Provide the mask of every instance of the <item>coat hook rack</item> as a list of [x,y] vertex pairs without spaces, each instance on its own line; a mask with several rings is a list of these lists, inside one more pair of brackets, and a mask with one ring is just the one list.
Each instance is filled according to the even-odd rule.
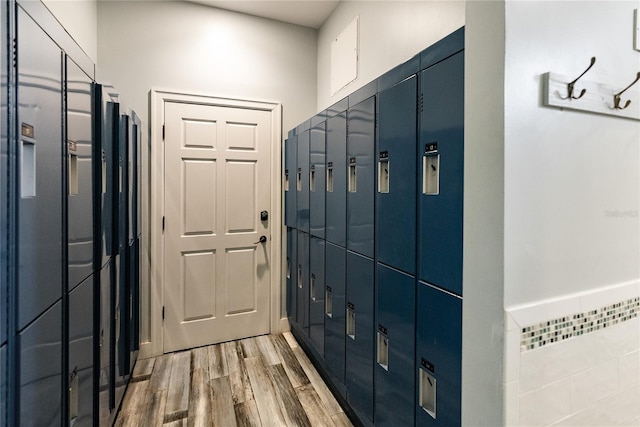
[[583,88],[578,96],[574,96],[575,85],[579,79],[585,75],[594,65],[596,61],[596,57],[591,57],[590,64],[585,71],[580,74],[577,78],[567,84],[567,90],[568,94],[566,98],[561,99],[579,99],[583,97],[587,90]]
[[622,90],[614,95],[614,109],[623,110],[627,108],[631,104],[631,100],[627,100],[624,106],[620,106],[621,102],[621,95],[634,85],[636,83],[640,80],[640,72],[638,72],[635,79],[632,83]]

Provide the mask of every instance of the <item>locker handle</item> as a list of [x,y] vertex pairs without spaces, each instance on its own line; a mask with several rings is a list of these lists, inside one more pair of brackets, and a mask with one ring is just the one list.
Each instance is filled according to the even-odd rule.
[[347,336],[354,340],[356,339],[356,335],[355,326],[356,326],[355,319],[355,308],[353,304],[349,303],[347,304],[346,323],[346,332]]
[[74,424],[78,417],[79,399],[79,377],[77,371],[77,365],[73,370],[70,376],[69,383],[69,413],[70,425]]
[[325,313],[327,317],[332,318],[332,290],[328,285],[325,290]]
[[387,330],[380,326],[377,332],[377,362],[385,371],[389,371],[389,342],[387,334],[383,331]]
[[36,197],[36,143],[22,140],[20,146],[20,155],[21,159],[20,176],[20,194],[22,198],[29,198]]
[[419,406],[434,419],[436,419],[436,393],[437,389],[436,388],[437,382],[436,378],[423,367],[419,367]]

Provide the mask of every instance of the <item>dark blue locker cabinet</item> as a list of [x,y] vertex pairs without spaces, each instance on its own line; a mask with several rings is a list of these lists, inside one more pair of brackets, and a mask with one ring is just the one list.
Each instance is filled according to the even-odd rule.
[[[94,249],[93,245],[94,233],[93,215],[94,211],[93,180],[93,156],[94,150],[92,132],[92,80],[67,56],[67,108],[66,112],[67,136],[67,199],[68,259],[68,291],[72,290],[92,273],[94,268]],[[89,320],[93,317],[90,313]]]
[[309,235],[301,231],[297,231],[297,256],[296,281],[297,285],[296,292],[296,323],[303,333],[308,337],[309,327],[309,239]]
[[118,132],[118,147],[116,159],[117,163],[115,167],[117,183],[116,190],[118,206],[117,209],[116,221],[114,228],[117,232],[118,240],[117,253],[124,254],[128,244],[128,229],[129,225],[128,218],[128,163],[129,131],[129,116],[126,114],[121,114]]
[[414,424],[415,366],[415,278],[404,273],[378,263],[376,278],[376,300],[377,314],[376,337],[375,408],[375,418],[376,426],[409,426]]
[[310,134],[309,157],[310,161],[309,182],[309,226],[311,235],[321,238],[325,238],[325,200],[326,196],[325,192],[326,188],[326,123],[324,113],[316,116],[312,119],[312,126],[310,130]]
[[316,350],[320,355],[324,355],[324,317],[325,303],[324,299],[325,293],[325,240],[312,236],[310,237],[309,258],[309,296],[309,337]]
[[284,186],[285,208],[285,223],[286,227],[297,228],[297,189],[296,185],[297,173],[297,137],[295,134],[295,130],[289,131],[289,136],[285,142],[285,169]]
[[61,396],[62,384],[62,302],[59,301],[26,327],[19,335],[20,348],[19,353],[19,416],[20,422],[16,425],[51,426],[59,426],[63,424],[62,415],[62,401]]
[[344,385],[345,379],[345,342],[346,284],[346,249],[327,242],[325,248],[326,257],[325,292],[325,360],[328,368],[335,377]]
[[286,233],[287,239],[286,279],[286,293],[287,315],[290,322],[294,322],[297,318],[297,308],[296,306],[297,298],[297,232],[294,228],[287,227]]
[[346,339],[346,378],[347,398],[352,407],[358,412],[359,416],[373,421],[374,411],[374,396],[373,392],[374,378],[374,354],[374,263],[372,259],[347,251],[347,264],[346,297],[347,301],[345,325]]
[[99,357],[97,377],[98,400],[99,404],[98,417],[100,427],[108,425],[115,408],[115,395],[113,391],[114,380],[115,376],[113,363],[115,358],[114,354],[113,337],[112,332],[114,327],[111,316],[114,310],[111,309],[112,295],[112,272],[115,259],[110,259],[100,270],[99,292],[100,293],[98,301],[99,305],[98,322],[98,349]]
[[140,261],[140,239],[136,238],[130,246],[129,251],[129,310],[130,314],[129,319],[129,338],[130,364],[130,372],[133,372],[133,368],[137,359],[140,343]]
[[91,276],[69,293],[69,312],[68,316],[69,326],[69,353],[68,364],[69,416],[70,424],[74,426],[92,426],[94,417],[93,397],[94,393],[94,352],[93,305],[94,278]]
[[461,424],[461,372],[462,350],[462,299],[418,281],[418,294],[416,336],[416,378],[417,384],[416,424],[420,426],[455,426]]
[[375,196],[374,185],[376,160],[374,156],[375,150],[375,95],[355,105],[349,107],[347,119],[348,126],[347,147],[347,213],[347,249],[372,258],[374,254],[374,204]]
[[346,247],[346,186],[347,182],[346,149],[347,130],[346,125],[346,112],[348,101],[346,98],[327,110],[326,133],[326,223],[325,235],[326,240],[342,247]]
[[421,159],[419,194],[419,279],[446,289],[462,296],[463,211],[464,148],[464,52],[460,52],[423,71],[421,77],[421,85],[423,110],[420,115],[420,142],[419,147]]
[[[9,150],[9,133],[8,86],[7,64],[8,60],[8,16],[7,12],[8,2],[4,1],[0,3],[0,65],[1,69],[0,76],[0,171],[8,171],[9,158],[8,154]],[[8,278],[8,266],[7,261],[9,241],[9,202],[8,198],[9,194],[8,172],[0,174],[0,233],[3,237],[0,241],[0,277]],[[8,285],[7,280],[0,280],[0,346],[7,341],[7,311]],[[5,390],[2,384],[6,385],[5,357],[7,348],[3,347],[0,368],[1,388]],[[6,400],[4,392],[0,401],[0,425],[6,424],[5,416],[6,412],[5,404]]]
[[118,408],[122,400],[129,376],[129,365],[127,319],[127,301],[125,285],[125,261],[124,256],[119,254],[114,257],[113,269],[111,270],[112,290],[111,296],[112,300],[112,340],[110,345],[112,346],[112,383],[114,407]]
[[18,329],[22,329],[61,298],[63,275],[63,181],[63,155],[66,151],[62,138],[62,59],[60,49],[32,20],[22,9],[18,8],[18,90],[18,186],[17,215],[19,219],[17,250],[18,274]]
[[296,198],[297,208],[297,229],[309,234],[309,153],[310,133],[309,129],[297,133],[297,161],[296,184],[297,194]]
[[379,140],[377,153],[378,159],[376,238],[377,251],[376,260],[410,274],[415,274],[416,216],[416,174],[417,162],[416,158],[417,130],[417,76],[414,75],[378,94],[378,124]]
[[8,425],[7,414],[7,359],[7,344],[0,345],[0,425]]
[[131,158],[132,170],[130,174],[130,179],[132,187],[131,213],[132,217],[131,223],[132,232],[132,241],[141,235],[141,211],[142,207],[141,200],[141,159],[142,131],[142,125],[140,120],[136,113],[132,111],[131,120],[131,128],[132,153]]

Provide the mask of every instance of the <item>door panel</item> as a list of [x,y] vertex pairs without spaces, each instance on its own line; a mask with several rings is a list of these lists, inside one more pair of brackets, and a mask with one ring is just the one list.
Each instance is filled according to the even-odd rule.
[[165,107],[165,303],[164,348],[166,352],[261,334],[269,332],[269,245],[260,241],[261,236],[269,237],[269,222],[260,220],[260,212],[270,207],[270,113],[266,111],[172,102],[166,102]]

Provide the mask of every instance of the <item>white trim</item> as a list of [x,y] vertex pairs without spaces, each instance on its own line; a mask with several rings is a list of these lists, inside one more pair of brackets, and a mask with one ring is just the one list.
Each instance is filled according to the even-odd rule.
[[281,258],[282,214],[282,156],[282,107],[280,103],[267,101],[226,98],[203,94],[193,94],[175,91],[152,89],[150,93],[151,167],[151,211],[150,215],[151,229],[150,257],[151,261],[150,290],[151,295],[150,314],[150,326],[151,332],[150,341],[141,346],[140,358],[159,356],[163,353],[163,340],[162,309],[164,302],[164,239],[162,231],[162,223],[164,200],[164,151],[162,147],[162,130],[164,122],[164,102],[192,103],[230,107],[236,107],[268,111],[271,113],[271,169],[272,173],[270,218],[271,224],[270,252],[271,258],[270,327],[272,334],[288,330],[288,323],[285,318],[281,318],[282,256]]

